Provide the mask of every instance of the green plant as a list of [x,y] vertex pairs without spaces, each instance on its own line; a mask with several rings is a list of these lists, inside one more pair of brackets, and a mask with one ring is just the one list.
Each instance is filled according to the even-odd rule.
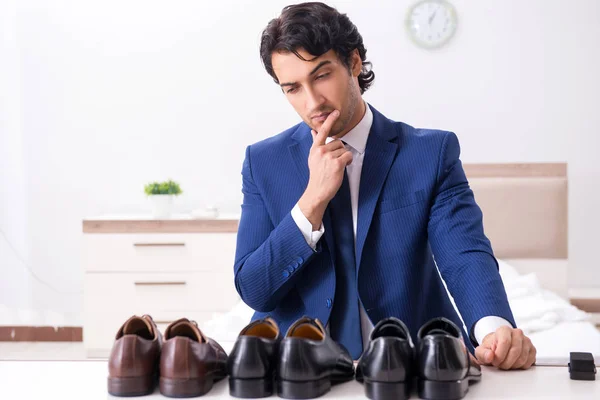
[[178,183],[171,180],[161,182],[152,182],[145,185],[144,190],[147,195],[167,194],[178,195],[182,193],[182,191]]

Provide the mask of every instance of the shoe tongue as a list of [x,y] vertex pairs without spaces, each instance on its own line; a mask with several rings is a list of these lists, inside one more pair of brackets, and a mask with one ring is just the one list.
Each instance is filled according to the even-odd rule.
[[300,319],[294,324],[290,327],[286,336],[289,337],[299,337],[314,340],[323,340],[325,336],[325,330],[324,328],[318,319],[313,319],[306,317]]
[[427,335],[444,335],[451,336],[457,338],[461,338],[460,330],[453,322],[447,319],[443,318],[437,318],[430,321],[421,328],[418,335],[421,339]]
[[265,319],[257,321],[243,329],[239,336],[254,336],[271,339],[276,339],[279,335],[279,329],[276,323],[273,319],[269,318],[265,318]]
[[395,324],[389,323],[380,326],[377,332],[379,335],[377,336],[394,336],[406,339],[406,335],[402,328]]
[[140,331],[148,330],[152,335],[154,331],[150,323],[144,318],[136,316],[132,316],[132,317],[128,319],[125,323],[123,327],[123,335],[131,334],[138,335],[140,334]]
[[192,340],[202,343],[206,343],[206,339],[196,324],[186,318],[183,318],[172,323],[167,329],[165,333],[165,339],[172,338],[176,336],[182,336],[187,337]]
[[393,337],[403,339],[408,341],[412,343],[412,340],[408,331],[408,328],[399,320],[395,318],[391,317],[379,321],[375,326],[371,333],[370,337],[372,340],[381,337]]
[[426,333],[429,335],[433,335],[438,334],[448,335],[450,333],[442,329],[433,329]]

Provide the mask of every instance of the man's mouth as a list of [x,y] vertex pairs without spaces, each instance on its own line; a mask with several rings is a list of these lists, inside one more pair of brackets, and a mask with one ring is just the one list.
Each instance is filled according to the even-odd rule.
[[330,113],[328,111],[327,113],[323,113],[316,115],[312,117],[312,120],[316,122],[324,122],[327,118]]

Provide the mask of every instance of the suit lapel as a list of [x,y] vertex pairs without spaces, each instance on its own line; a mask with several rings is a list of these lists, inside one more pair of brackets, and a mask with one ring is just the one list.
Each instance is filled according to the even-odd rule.
[[375,109],[371,107],[373,114],[373,122],[366,146],[360,181],[356,245],[356,265],[357,274],[361,263],[362,253],[367,235],[380,194],[389,171],[397,153],[398,146],[397,142],[398,134],[390,121]]
[[308,157],[310,149],[312,145],[312,139],[307,124],[301,124],[292,136],[293,140],[289,147],[290,154],[295,164],[298,175],[302,188],[306,188],[309,178]]

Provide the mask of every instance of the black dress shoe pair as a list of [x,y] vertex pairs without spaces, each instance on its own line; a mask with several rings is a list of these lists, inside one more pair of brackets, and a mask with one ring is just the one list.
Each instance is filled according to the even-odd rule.
[[463,398],[467,393],[470,383],[481,380],[481,370],[479,365],[471,363],[469,353],[465,345],[461,331],[453,322],[445,318],[436,318],[423,325],[418,332],[418,343],[415,349],[409,330],[403,322],[395,318],[388,318],[380,321],[374,328],[371,334],[369,343],[359,360],[356,371],[356,379],[364,384],[367,397],[374,400],[387,400],[408,399],[416,380],[419,398],[433,400],[450,400]]
[[293,323],[283,339],[275,321],[269,318],[253,322],[242,330],[228,358],[228,366],[230,394],[235,397],[248,398],[270,397],[276,386],[279,397],[294,399],[303,399],[319,397],[329,391],[332,385],[354,379],[353,361],[347,350],[331,338],[319,320],[304,317]]

